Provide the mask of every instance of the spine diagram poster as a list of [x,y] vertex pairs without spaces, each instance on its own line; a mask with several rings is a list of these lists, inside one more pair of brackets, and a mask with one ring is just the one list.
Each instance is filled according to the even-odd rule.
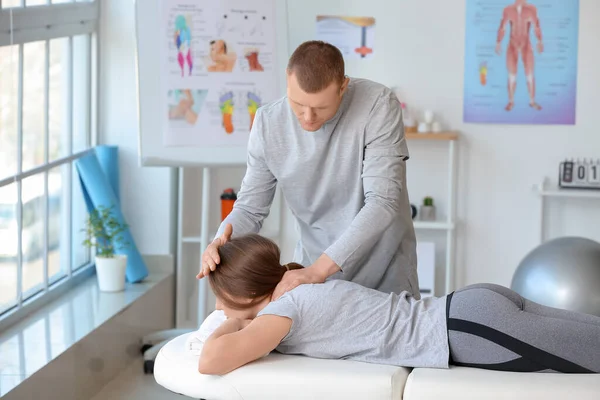
[[579,15],[579,0],[467,0],[464,88],[464,121],[476,123],[531,124],[557,124],[570,125],[575,123],[576,115],[577,70]]
[[359,58],[372,58],[374,49],[375,19],[371,17],[357,17],[337,16],[319,15],[316,19],[317,39],[330,43],[340,49],[344,57]]
[[161,75],[165,121],[163,141],[166,146],[239,146],[246,145],[258,107],[278,97],[275,34],[275,0],[255,0],[251,2],[238,0],[163,0],[164,22],[162,28],[164,37]]

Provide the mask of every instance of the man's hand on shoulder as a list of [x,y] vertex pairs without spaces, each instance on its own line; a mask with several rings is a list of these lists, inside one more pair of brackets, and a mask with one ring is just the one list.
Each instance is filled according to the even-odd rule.
[[300,269],[287,271],[277,286],[272,296],[272,300],[276,300],[284,294],[302,284],[310,284],[323,283],[327,278],[340,270],[339,266],[324,253],[317,261],[310,266]]
[[286,272],[276,288],[272,296],[272,300],[276,300],[284,294],[302,284],[323,283],[325,280],[315,269],[314,265],[302,269],[292,270]]

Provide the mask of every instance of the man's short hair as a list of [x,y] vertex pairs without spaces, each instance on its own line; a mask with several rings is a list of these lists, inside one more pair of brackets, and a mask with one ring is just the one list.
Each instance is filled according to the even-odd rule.
[[328,43],[321,41],[307,41],[302,44],[294,51],[289,60],[287,68],[288,74],[294,74],[302,90],[308,93],[316,93],[323,90],[333,83],[337,83],[342,84],[345,76],[345,68],[343,56],[340,50],[336,47]]

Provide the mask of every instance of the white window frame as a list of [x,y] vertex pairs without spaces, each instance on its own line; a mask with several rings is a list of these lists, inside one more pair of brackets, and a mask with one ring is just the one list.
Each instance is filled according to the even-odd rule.
[[[18,100],[17,121],[18,145],[17,174],[7,177],[0,177],[0,187],[16,183],[18,192],[17,215],[17,224],[19,233],[17,257],[17,296],[15,305],[0,312],[0,331],[21,319],[66,291],[94,273],[93,257],[87,257],[91,262],[73,272],[71,256],[73,243],[73,232],[68,233],[69,256],[60,260],[69,264],[65,266],[66,276],[54,281],[48,279],[48,223],[49,219],[48,198],[48,171],[58,166],[67,165],[69,170],[68,179],[63,183],[69,195],[64,198],[63,214],[65,214],[71,231],[73,167],[72,162],[88,153],[97,145],[98,115],[99,44],[98,33],[100,10],[99,0],[70,3],[52,4],[47,0],[45,5],[33,6],[24,6],[25,0],[20,0],[20,7],[2,8],[2,0],[0,0],[0,46],[18,45]],[[24,44],[43,40],[46,44],[45,77],[45,163],[34,168],[22,171],[23,131],[23,50]],[[44,173],[45,222],[43,262],[43,284],[26,298],[22,292],[22,212],[21,189],[23,178]],[[57,38],[69,38],[69,48],[67,61],[69,66],[68,87],[69,87],[67,125],[68,129],[67,156],[49,162],[49,101],[49,40]],[[83,122],[88,126],[85,150],[73,154],[73,88],[74,72],[78,62],[85,62],[89,69],[87,73],[87,119]],[[73,36],[88,35],[87,60],[75,60],[73,56]]]

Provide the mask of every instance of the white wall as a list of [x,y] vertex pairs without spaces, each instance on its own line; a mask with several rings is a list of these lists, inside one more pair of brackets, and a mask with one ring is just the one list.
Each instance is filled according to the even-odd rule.
[[[565,157],[600,157],[600,122],[594,101],[600,88],[600,76],[595,72],[600,61],[600,27],[595,23],[600,17],[600,2],[596,0],[581,0],[577,106],[577,124],[573,126],[537,126],[464,124],[462,120],[465,2],[456,0],[398,1],[374,0],[344,0],[343,6],[336,6],[337,1],[309,0],[289,0],[290,20],[290,51],[303,41],[313,39],[316,14],[366,15],[377,18],[375,50],[377,55],[372,61],[361,60],[347,63],[350,75],[372,78],[390,86],[398,86],[410,105],[418,109],[431,108],[442,117],[446,129],[460,130],[459,159],[459,188],[457,202],[459,223],[456,261],[458,286],[483,281],[508,285],[518,263],[538,242],[538,199],[530,188],[545,176],[555,180],[559,161]],[[122,191],[124,210],[142,252],[167,253],[172,235],[170,210],[172,203],[170,189],[174,182],[167,169],[137,167],[137,125],[135,100],[133,3],[129,1],[103,0],[102,5],[102,28],[101,131],[103,141],[121,145]],[[417,204],[424,195],[434,195],[441,214],[445,213],[445,144],[411,143],[408,182],[410,197]],[[548,235],[580,234],[600,240],[600,231],[592,221],[600,220],[600,209],[596,200],[551,200],[552,211],[547,214]],[[283,257],[291,257],[296,238],[293,215],[288,211],[283,213],[284,234]],[[419,239],[434,240],[439,244],[438,282],[443,289],[443,237],[440,233],[419,232]],[[164,227],[157,235],[151,234],[149,228]],[[214,201],[214,212],[219,214],[218,201]]]
[[120,147],[120,180],[122,210],[129,225],[138,248],[142,254],[170,254],[175,233],[173,224],[176,220],[173,210],[174,200],[172,196],[175,182],[171,169],[142,167],[138,166],[138,128],[136,92],[134,21],[134,1],[114,0],[101,0],[100,50],[100,88],[99,141],[103,144],[114,144]]

